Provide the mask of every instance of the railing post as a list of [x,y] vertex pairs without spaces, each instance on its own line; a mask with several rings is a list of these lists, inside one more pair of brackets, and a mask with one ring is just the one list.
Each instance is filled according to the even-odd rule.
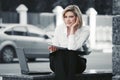
[[90,46],[93,50],[96,46],[96,34],[95,36],[96,30],[96,17],[97,13],[95,9],[93,8],[89,8],[86,13],[88,16],[88,24],[90,27]]
[[56,6],[53,10],[53,11],[56,15],[56,26],[58,26],[62,24],[63,22],[62,14],[63,10],[64,9],[60,6]]
[[22,4],[16,8],[16,10],[19,14],[19,18],[20,24],[27,24],[27,14],[28,8],[23,4]]

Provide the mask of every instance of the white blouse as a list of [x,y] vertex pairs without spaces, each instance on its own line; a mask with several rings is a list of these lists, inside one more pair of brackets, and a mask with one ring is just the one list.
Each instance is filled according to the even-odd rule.
[[88,26],[83,26],[76,31],[74,35],[69,35],[67,38],[67,27],[65,26],[58,26],[60,27],[56,27],[54,34],[54,38],[52,40],[52,45],[54,45],[60,47],[67,48],[69,50],[77,50],[81,49],[82,45],[87,41],[90,33],[89,28]]

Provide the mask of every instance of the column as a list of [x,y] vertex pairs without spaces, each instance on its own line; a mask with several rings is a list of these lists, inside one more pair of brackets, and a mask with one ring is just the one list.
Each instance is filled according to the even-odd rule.
[[93,8],[89,8],[86,12],[86,13],[88,16],[88,21],[89,23],[88,24],[90,28],[90,40],[89,38],[90,42],[90,46],[92,49],[96,48],[96,34],[95,36],[96,30],[96,19],[97,11]]
[[23,4],[22,4],[16,8],[16,10],[19,14],[19,18],[20,24],[27,24],[27,14],[28,8]]
[[56,14],[56,26],[59,26],[64,23],[63,20],[62,16],[63,10],[64,9],[60,6],[56,6],[53,10],[54,11],[52,12]]
[[113,75],[112,80],[120,80],[120,0],[113,0],[113,11],[112,9],[113,13],[113,16],[114,14],[112,25],[113,23],[112,30],[112,34],[113,32],[112,36],[112,40],[113,47],[112,51],[113,49],[112,54],[112,60],[113,66],[112,67],[113,71]]

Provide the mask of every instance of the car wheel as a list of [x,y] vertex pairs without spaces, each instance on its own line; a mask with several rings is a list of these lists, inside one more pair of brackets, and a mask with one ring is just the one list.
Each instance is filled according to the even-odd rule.
[[14,54],[15,52],[13,48],[9,47],[5,47],[2,51],[2,55],[1,53],[2,57],[1,55],[2,62],[6,62],[7,63],[12,62],[14,58]]

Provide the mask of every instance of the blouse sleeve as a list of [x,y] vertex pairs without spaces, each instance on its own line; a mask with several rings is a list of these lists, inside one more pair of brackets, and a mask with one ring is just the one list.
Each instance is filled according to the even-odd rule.
[[69,35],[69,36],[68,39],[69,37],[68,42],[68,49],[71,50],[76,50],[81,48],[84,43],[88,38],[90,33],[89,28],[87,29],[82,30],[79,34],[78,32],[79,35],[77,39],[76,36],[77,35]]
[[54,34],[54,36],[52,40],[52,45],[59,46],[59,37],[58,39],[59,34],[58,34],[59,32],[58,28],[56,28]]

